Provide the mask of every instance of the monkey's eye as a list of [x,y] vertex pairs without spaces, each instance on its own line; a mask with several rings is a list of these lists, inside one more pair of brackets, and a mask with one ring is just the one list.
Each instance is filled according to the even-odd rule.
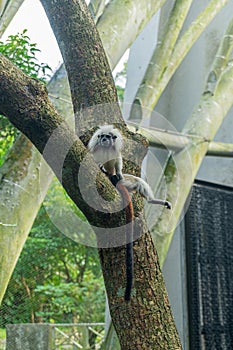
[[111,135],[107,134],[103,134],[99,137],[109,139],[111,138]]

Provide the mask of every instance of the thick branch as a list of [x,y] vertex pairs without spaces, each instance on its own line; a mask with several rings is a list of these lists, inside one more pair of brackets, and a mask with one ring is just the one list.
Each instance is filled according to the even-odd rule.
[[[84,213],[92,223],[98,224],[96,210],[90,208],[82,198],[79,187],[78,174],[80,165],[84,159],[88,171],[85,184],[88,188],[83,188],[82,193],[89,192],[88,184],[92,184],[94,176],[97,172],[98,168],[87,154],[86,149],[75,134],[58,114],[49,100],[45,86],[36,80],[30,78],[24,74],[2,55],[0,55],[0,113],[7,116],[12,123],[31,140],[43,156],[65,188],[70,196]],[[100,183],[107,185],[105,189],[108,198],[112,198],[110,194],[112,187],[106,177],[100,173]],[[98,198],[93,199],[93,204],[95,208],[102,208],[103,213],[109,210],[107,202],[102,203]],[[100,214],[100,218],[104,219],[105,215]]]
[[[207,142],[202,136],[195,135],[195,139],[193,135],[186,135],[178,132],[152,128],[149,129],[144,127],[139,127],[132,124],[128,124],[128,128],[132,131],[137,132],[146,137],[148,141],[150,146],[177,152],[181,151],[188,147],[193,141],[193,139],[200,142]],[[210,141],[206,155],[207,156],[224,157],[228,157],[233,158],[233,144],[229,143],[225,143]]]
[[[117,102],[117,96],[116,91],[111,88],[113,81],[105,53],[99,43],[100,39],[91,14],[85,10],[81,3],[72,1],[66,1],[66,13],[69,19],[68,24],[66,18],[62,19],[61,12],[59,9],[60,3],[56,1],[48,1],[41,0],[44,7],[51,25],[53,29],[59,45],[67,71],[75,113],[81,109],[100,104]],[[66,42],[70,43],[67,46]]]

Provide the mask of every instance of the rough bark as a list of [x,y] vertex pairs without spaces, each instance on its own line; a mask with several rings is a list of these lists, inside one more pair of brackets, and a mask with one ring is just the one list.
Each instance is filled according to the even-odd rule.
[[[127,350],[134,349],[181,349],[178,335],[172,326],[173,319],[167,295],[164,293],[165,289],[164,281],[160,270],[157,256],[150,233],[144,227],[138,227],[143,233],[140,238],[135,242],[134,247],[135,274],[134,295],[130,304],[126,304],[118,297],[123,295],[124,291],[119,286],[119,280],[125,277],[124,266],[119,264],[123,250],[124,256],[124,248],[120,247],[107,253],[103,250],[100,253],[105,281],[108,295],[111,317],[121,344],[121,349]],[[114,275],[113,280],[108,277]],[[142,225],[142,222],[135,224]]]
[[[85,7],[77,2],[63,0],[66,7],[66,17],[61,18],[61,13],[57,10],[58,6],[56,2],[41,1],[48,16],[62,54],[67,73],[70,86],[72,99],[75,113],[85,108],[95,105],[113,102],[117,102],[117,94],[111,87],[113,80],[99,37],[97,30],[92,30],[93,19],[89,11],[84,17]],[[69,45],[65,44],[68,40]],[[77,40],[73,41],[74,37]]]
[[[1,91],[0,100],[0,113],[7,116],[14,125],[30,139],[54,171],[60,181],[64,183],[64,187],[71,187],[68,191],[74,200],[79,202],[82,211],[86,211],[87,206],[83,200],[77,186],[78,180],[78,168],[72,167],[72,162],[79,165],[86,157],[87,167],[91,172],[87,177],[87,182],[91,183],[91,179],[98,170],[97,166],[93,163],[91,157],[87,155],[86,149],[73,131],[57,112],[48,98],[46,87],[38,81],[30,78],[24,74],[2,55],[0,55],[0,87]],[[106,192],[111,193],[111,188],[110,182],[107,182],[105,177],[100,172],[100,182],[106,182]],[[103,204],[97,200],[96,206],[107,211],[108,207],[106,203]],[[89,214],[95,224],[96,211],[88,209]],[[69,178],[73,185],[69,185]]]

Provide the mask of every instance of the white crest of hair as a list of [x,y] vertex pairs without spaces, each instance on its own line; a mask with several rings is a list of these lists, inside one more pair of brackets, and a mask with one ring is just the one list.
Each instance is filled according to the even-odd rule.
[[[92,154],[96,163],[104,165],[107,172],[109,170],[109,174],[113,174],[116,168],[118,174],[121,174],[122,164],[122,160],[121,151],[123,144],[123,139],[121,133],[112,125],[104,125],[100,126],[90,139],[88,146],[88,148]],[[113,146],[105,148],[99,144],[99,135],[111,135],[116,136],[116,138]]]
[[146,200],[154,200],[154,195],[152,190],[148,183],[147,183],[142,179],[133,175],[127,174],[123,174],[123,178],[121,181],[121,182],[130,192],[135,191],[139,192]]
[[121,133],[112,125],[103,125],[98,128],[91,138],[88,144],[88,148],[91,152],[93,151],[95,146],[98,144],[98,136],[100,136],[102,134],[112,134],[116,136],[117,136],[117,141],[116,143],[117,147],[117,151],[120,152],[122,148],[123,142],[121,141],[123,141]]

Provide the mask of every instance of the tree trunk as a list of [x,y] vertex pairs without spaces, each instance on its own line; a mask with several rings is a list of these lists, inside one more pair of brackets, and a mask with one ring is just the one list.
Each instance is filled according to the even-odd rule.
[[[158,262],[157,256],[150,237],[144,224],[141,214],[138,210],[138,217],[135,221],[135,231],[139,238],[134,244],[135,262],[135,275],[134,296],[129,304],[124,303],[125,273],[125,246],[121,247],[105,249],[99,249],[106,287],[110,303],[111,315],[119,337],[122,349],[151,349],[149,348],[177,349],[181,348],[171,312],[164,283]],[[2,56],[0,54],[0,113],[8,116],[12,123],[28,136],[42,154],[47,143],[55,133],[52,144],[52,152],[44,153],[45,158],[63,184],[69,195],[80,208],[94,226],[99,242],[100,238],[98,227],[108,227],[121,226],[112,238],[116,239],[120,236],[124,222],[124,213],[109,215],[110,205],[97,200],[93,197],[94,204],[103,211],[97,211],[89,207],[82,198],[77,177],[79,168],[86,154],[85,148],[75,135],[57,114],[47,97],[44,86],[34,80],[27,77]],[[112,186],[100,172],[97,185],[105,198],[112,198]],[[89,192],[88,184],[92,184],[94,175],[97,171],[96,165],[87,156],[88,170],[86,174],[87,186],[83,191]],[[66,154],[61,177],[60,158],[63,149],[68,150]],[[111,229],[107,231],[107,236],[112,234]],[[132,330],[133,337],[128,336]],[[127,324],[134,325],[132,329]],[[144,315],[143,319],[140,315]]]
[[119,262],[124,258],[125,248],[121,247],[117,249],[100,250],[100,256],[109,302],[111,317],[121,345],[121,349],[126,350],[136,349],[140,350],[157,349],[181,349],[179,338],[175,326],[168,299],[164,282],[160,268],[158,259],[151,236],[149,232],[145,232],[146,228],[140,227],[144,224],[139,220],[134,224],[138,226],[136,230],[141,232],[141,237],[134,242],[134,261],[135,265],[134,274],[134,287],[132,301],[127,305],[122,299],[125,290],[118,286],[121,279],[120,286],[124,285],[125,273],[125,265]]

